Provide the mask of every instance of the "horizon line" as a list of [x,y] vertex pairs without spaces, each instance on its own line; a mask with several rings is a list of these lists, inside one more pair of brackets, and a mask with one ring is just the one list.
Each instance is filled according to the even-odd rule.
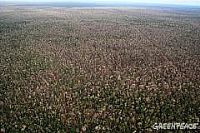
[[111,7],[118,6],[135,6],[133,5],[138,6],[143,6],[141,5],[148,6],[174,6],[172,7],[177,6],[183,6],[196,7],[200,7],[200,4],[194,4],[178,3],[166,3],[150,2],[118,2],[120,1],[116,2],[94,2],[88,1],[90,2],[83,1],[85,2],[73,1],[8,1],[0,0],[0,3],[9,4],[17,4],[15,5],[21,4],[19,5],[28,4],[53,4],[64,3],[68,4],[66,3],[81,4],[92,4],[95,6],[93,7],[98,6],[113,6]]

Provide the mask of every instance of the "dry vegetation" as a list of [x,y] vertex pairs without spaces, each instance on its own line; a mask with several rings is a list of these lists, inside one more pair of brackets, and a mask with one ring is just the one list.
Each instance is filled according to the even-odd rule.
[[19,7],[0,7],[0,118],[0,123],[1,129],[10,132],[131,132],[135,131],[139,132],[148,132],[152,131],[151,126],[156,122],[182,122],[193,123],[199,122],[200,112],[200,11],[196,10],[192,12],[171,10],[133,9],[76,9],[48,8],[44,9]]

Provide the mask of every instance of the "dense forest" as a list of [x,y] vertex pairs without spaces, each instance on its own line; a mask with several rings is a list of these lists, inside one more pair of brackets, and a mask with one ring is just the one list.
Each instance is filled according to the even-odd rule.
[[148,132],[153,131],[152,124],[159,122],[176,122],[199,123],[200,111],[200,10],[186,11],[183,9],[178,10],[116,8],[92,8],[56,8],[50,7],[42,8],[19,6],[7,6],[9,7],[0,6],[0,13],[0,119],[1,132],[127,132]]

